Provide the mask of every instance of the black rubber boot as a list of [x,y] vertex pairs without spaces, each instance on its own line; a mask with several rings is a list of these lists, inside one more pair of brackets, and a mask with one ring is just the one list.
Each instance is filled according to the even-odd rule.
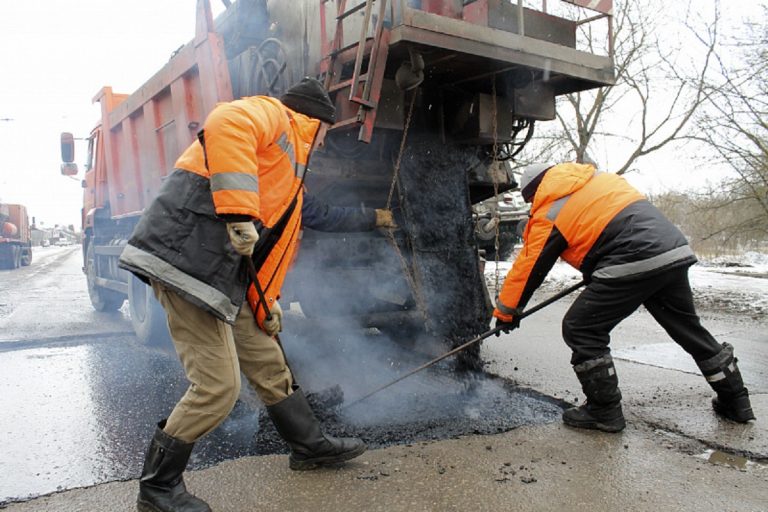
[[298,386],[294,386],[294,391],[289,397],[274,405],[267,407],[268,413],[279,433],[292,449],[289,459],[289,467],[293,470],[308,470],[319,466],[334,464],[349,460],[362,454],[367,448],[364,442],[355,438],[336,438],[324,435],[321,429],[320,424],[310,407],[304,394]]
[[165,420],[159,423],[147,453],[140,480],[140,487],[137,503],[137,511],[142,512],[211,512],[210,507],[202,500],[187,492],[182,476],[195,443],[186,443],[170,436],[162,430],[165,425]]
[[565,410],[562,417],[565,424],[573,427],[600,430],[606,432],[619,432],[626,427],[621,405],[621,394],[618,388],[618,380],[611,355],[607,355],[573,366],[587,400],[585,404]]
[[743,423],[756,419],[751,407],[748,390],[744,385],[737,363],[737,359],[733,355],[733,347],[727,343],[723,343],[721,351],[716,355],[706,360],[697,363],[704,376],[712,388],[718,395],[712,399],[712,405],[716,413],[732,421]]

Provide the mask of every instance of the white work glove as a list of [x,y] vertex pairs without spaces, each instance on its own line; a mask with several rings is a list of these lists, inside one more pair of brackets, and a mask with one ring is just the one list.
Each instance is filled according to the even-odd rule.
[[376,227],[381,227],[385,228],[396,229],[397,225],[394,220],[393,215],[391,210],[385,209],[376,209],[375,212],[376,219],[375,223]]
[[245,222],[237,222],[227,223],[227,230],[233,247],[238,254],[245,256],[252,256],[255,244],[260,239],[254,223],[250,221]]
[[274,306],[270,310],[271,315],[271,319],[265,319],[263,323],[263,327],[266,334],[270,336],[274,336],[278,333],[282,331],[282,317],[283,313],[281,308],[278,302],[275,302]]

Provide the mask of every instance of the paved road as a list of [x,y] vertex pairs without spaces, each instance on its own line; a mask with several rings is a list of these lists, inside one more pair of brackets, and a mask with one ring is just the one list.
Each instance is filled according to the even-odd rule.
[[[290,473],[284,456],[251,456],[227,451],[227,437],[212,438],[196,452],[235,459],[189,474],[188,485],[220,511],[259,510],[560,510],[768,510],[768,433],[767,334],[763,316],[702,312],[705,323],[719,339],[735,345],[759,421],[745,426],[718,420],[709,409],[710,391],[690,361],[642,311],[618,327],[613,344],[629,427],[619,436],[576,431],[552,421],[493,435],[464,435],[455,439],[415,442],[371,451],[343,468],[307,473]],[[167,396],[150,383],[165,374],[165,387],[182,392],[184,387],[173,355],[143,348],[132,338],[124,312],[103,316],[88,309],[76,249],[55,249],[59,252],[36,256],[36,263],[55,269],[55,278],[34,263],[27,276],[0,273],[0,368],[0,404],[13,413],[0,417],[0,500],[36,488],[33,494],[134,477],[144,450],[130,441],[169,405]],[[482,353],[489,371],[558,400],[580,401],[579,386],[568,364],[568,352],[559,336],[559,320],[568,304],[567,299],[531,317],[522,330],[485,342]],[[96,485],[8,506],[7,510],[133,510],[136,481]],[[365,381],[337,369],[335,373],[312,372],[310,385],[347,380],[359,383],[347,393],[363,392],[388,375],[367,375]],[[11,291],[32,280],[43,284],[30,295],[47,298],[58,285],[66,299],[49,304],[46,315],[27,303],[27,295]],[[406,385],[391,396],[394,401],[425,388],[433,395],[461,392],[435,379]],[[52,458],[36,460],[26,448],[49,444],[58,439]],[[388,356],[394,373],[417,365]],[[479,419],[483,416],[468,401],[462,413]],[[357,360],[346,344],[338,344],[339,354]],[[102,448],[92,454],[81,449],[102,440]],[[253,408],[242,407],[241,414],[252,425]],[[311,358],[322,368],[323,358],[313,353]]]
[[[107,314],[94,312],[86,294],[79,249],[44,251],[27,271],[1,274],[5,285],[0,295],[3,312],[0,316],[0,365],[8,369],[0,374],[0,408],[15,411],[0,418],[0,472],[9,476],[0,480],[0,503],[71,488],[139,477],[144,451],[157,421],[166,416],[188,386],[172,348],[159,349],[142,346],[132,334],[125,311]],[[527,424],[553,422],[559,418],[563,403],[531,392],[518,390],[504,381],[479,374],[459,380],[445,366],[421,373],[386,394],[381,394],[340,414],[329,414],[325,407],[316,408],[330,434],[363,436],[371,447],[452,437],[465,434],[502,432]],[[336,385],[351,398],[391,380],[426,358],[408,353],[379,333],[333,325],[322,329],[302,323],[298,332],[283,332],[283,341],[293,367],[306,391],[321,390]],[[286,448],[249,387],[244,387],[243,396],[225,422],[197,445],[190,467],[196,469],[244,456],[286,452]],[[296,315],[288,315],[290,326],[302,322]]]
[[[44,494],[63,489],[138,477],[146,444],[158,420],[166,415],[187,385],[176,356],[170,348],[157,350],[142,346],[134,336],[124,310],[114,313],[96,313],[90,305],[81,269],[82,261],[79,246],[36,250],[32,266],[0,274],[0,393],[0,409],[14,413],[0,416],[0,501]],[[257,430],[259,423],[255,411],[240,405],[233,413],[230,423],[199,444],[192,467],[204,467],[225,460],[257,453],[251,430],[247,435],[229,426],[250,417]]]

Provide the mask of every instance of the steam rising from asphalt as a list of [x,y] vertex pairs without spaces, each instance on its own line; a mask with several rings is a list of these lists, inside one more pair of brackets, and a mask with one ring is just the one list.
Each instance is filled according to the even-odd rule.
[[[468,170],[478,162],[474,150],[448,148],[428,136],[418,133],[403,155],[394,207],[398,212],[400,250],[408,264],[411,280],[406,277],[402,260],[387,238],[379,234],[308,234],[301,243],[298,264],[289,275],[284,291],[287,296],[297,295],[307,319],[298,314],[298,305],[285,315],[283,343],[290,363],[300,385],[313,392],[339,384],[348,403],[388,383],[487,329],[487,305],[473,239],[473,227],[468,196]],[[350,421],[371,424],[392,422],[394,418],[413,418],[413,410],[421,416],[428,412],[423,403],[459,403],[466,398],[468,373],[452,373],[456,361],[448,359],[438,371],[423,371],[344,411]],[[387,187],[370,188],[371,174],[381,171],[373,164],[366,166],[360,157],[354,173],[341,179],[307,183],[310,192],[331,205],[385,207]],[[410,310],[419,325],[394,328],[366,329],[359,315],[399,312]],[[472,388],[477,393],[489,388],[477,385],[476,379]],[[318,166],[317,179],[322,180],[325,169]],[[400,146],[393,140],[392,152]]]
[[[336,436],[358,436],[374,448],[397,444],[448,438],[468,434],[492,434],[507,431],[522,425],[556,421],[562,412],[563,404],[556,400],[516,386],[510,382],[481,372],[469,371],[457,373],[450,362],[444,361],[409,377],[354,405],[330,410],[314,407],[326,433]],[[310,335],[286,336],[284,342],[288,358],[297,380],[306,390],[320,392],[336,384],[342,388],[346,404],[400,377],[432,358],[402,348],[399,344],[373,329],[356,330],[337,324],[313,328]],[[268,422],[263,422],[257,441],[263,454],[272,449],[279,450],[282,445]]]

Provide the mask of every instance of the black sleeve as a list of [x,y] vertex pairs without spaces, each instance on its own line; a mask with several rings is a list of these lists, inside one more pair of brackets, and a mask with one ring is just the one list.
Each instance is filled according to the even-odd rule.
[[302,209],[302,227],[325,232],[356,232],[369,231],[375,228],[376,217],[374,209],[362,207],[361,208],[332,206],[324,203],[312,196],[305,193]]

